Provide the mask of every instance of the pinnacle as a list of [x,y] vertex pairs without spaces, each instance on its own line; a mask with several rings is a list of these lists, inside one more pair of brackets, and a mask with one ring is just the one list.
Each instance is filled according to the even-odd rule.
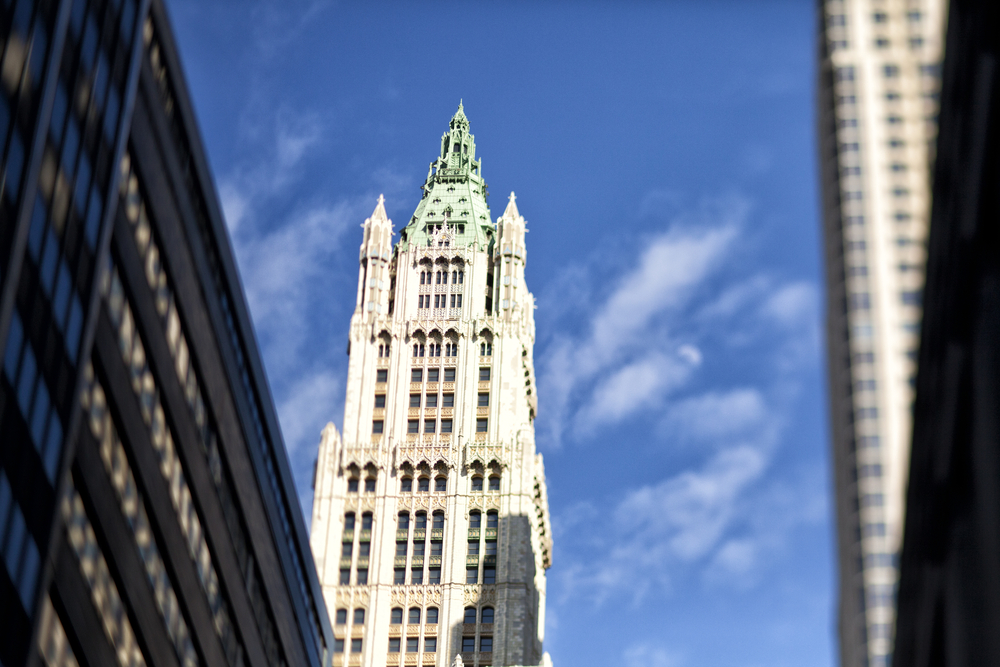
[[517,206],[515,202],[516,196],[514,192],[512,191],[509,197],[509,202],[504,212],[503,217],[516,218],[520,216]]
[[384,205],[384,196],[380,193],[377,204],[370,218],[371,221],[382,220],[389,220]]
[[468,130],[469,122],[464,112],[463,100],[460,99],[460,103],[456,112],[449,123],[449,127],[454,130],[459,127]]

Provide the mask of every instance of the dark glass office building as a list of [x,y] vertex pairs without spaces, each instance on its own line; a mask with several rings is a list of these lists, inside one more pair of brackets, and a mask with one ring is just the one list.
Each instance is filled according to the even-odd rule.
[[160,0],[0,0],[0,529],[0,665],[285,667],[329,664],[330,629],[274,409],[168,21]]

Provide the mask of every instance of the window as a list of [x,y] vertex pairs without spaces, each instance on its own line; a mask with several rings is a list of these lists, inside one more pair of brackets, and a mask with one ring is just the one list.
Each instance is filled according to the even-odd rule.
[[390,619],[391,624],[397,625],[402,623],[403,612],[402,608],[392,608]]
[[362,653],[362,639],[358,638],[351,640],[351,653]]
[[462,308],[462,294],[451,294],[451,308]]
[[370,554],[370,542],[360,542],[359,547],[359,555],[363,557],[368,557]]
[[[431,343],[430,346],[429,356],[436,357],[441,357],[441,343]],[[445,299],[442,295],[442,301]],[[429,380],[430,381],[437,381],[435,380]]]
[[436,607],[432,607],[427,609],[425,622],[428,624],[438,624],[438,617],[439,611]]
[[365,620],[365,609],[359,608],[354,610],[353,624],[358,625],[364,624]]
[[453,419],[442,419],[441,424],[441,434],[449,434],[453,432]]
[[444,382],[455,382],[456,374],[456,368],[444,368]]
[[398,557],[404,557],[407,555],[408,545],[407,541],[396,541],[396,550],[395,555]]
[[350,568],[344,568],[340,570],[340,574],[339,581],[340,585],[350,585]]
[[409,525],[409,514],[406,512],[401,512],[398,516],[398,529],[403,530],[408,529]]
[[490,381],[491,377],[491,370],[489,367],[479,368],[479,382],[485,382]]
[[421,616],[421,609],[417,607],[413,607],[409,609],[408,618],[408,624],[419,624]]
[[334,644],[334,653],[344,653],[344,639],[335,639]]
[[466,584],[474,584],[478,583],[478,568],[474,567],[468,567],[467,570]]
[[400,638],[389,638],[389,644],[388,653],[400,653]]
[[454,394],[450,393],[445,393],[442,397],[442,407],[449,408],[454,407]]
[[488,420],[484,418],[478,418],[476,421],[476,433],[486,433],[488,430]]
[[[470,637],[462,637],[462,653],[471,653],[475,652],[475,637],[474,636]],[[475,610],[471,610],[473,611],[473,624],[475,621]],[[342,644],[342,640],[337,640],[341,641]]]
[[373,521],[373,517],[372,513],[367,512],[362,515],[362,530],[371,530]]
[[[428,369],[428,383],[435,383],[439,381],[439,369],[434,368],[432,369]],[[436,346],[440,349],[440,344]],[[438,352],[438,356],[440,356],[440,352]]]
[[424,423],[424,434],[434,434],[436,431],[436,419],[426,419]]
[[899,66],[891,64],[888,64],[883,67],[883,73],[886,78],[893,78],[899,76]]
[[444,477],[437,477],[435,480],[435,492],[446,492],[447,484],[447,479]]
[[436,279],[436,284],[441,284],[441,273],[442,272],[438,271],[435,273]]
[[347,542],[342,544],[342,557],[351,557],[353,550],[353,542]]
[[421,394],[410,394],[409,401],[409,407],[413,408],[417,408],[421,407]]
[[489,407],[489,393],[478,393],[478,407]]
[[500,491],[500,480],[499,476],[490,476],[489,481],[489,485],[488,487],[489,491]]
[[492,567],[484,568],[483,584],[496,584],[496,568]]
[[429,484],[430,480],[426,477],[422,477],[418,479],[418,492],[429,492]]
[[337,625],[342,625],[347,623],[347,609],[338,609],[336,612],[336,621],[335,621]]
[[433,518],[432,529],[444,529],[444,516],[443,512],[438,511],[433,514]]
[[420,273],[420,283],[421,285],[425,284],[426,272],[422,271]]
[[384,420],[373,420],[372,433],[375,434],[382,434],[384,430]]
[[480,345],[480,356],[491,356],[492,352],[492,344],[488,342],[482,342]]
[[478,491],[483,491],[483,478],[480,476],[476,476],[472,478],[471,486],[471,490],[475,492]]
[[357,572],[357,585],[366,585],[368,582],[368,569],[359,569]]
[[385,408],[385,394],[375,394],[375,404],[374,406],[376,409]]
[[425,399],[425,407],[430,408],[436,408],[438,401],[438,394],[428,394]]
[[423,374],[423,369],[412,369],[411,374],[411,383],[417,383],[422,382]]
[[481,618],[481,622],[485,624],[494,622],[494,609],[491,607],[484,607],[482,611]]
[[376,372],[376,383],[383,383],[387,382],[388,369],[378,369]]
[[487,528],[498,528],[498,513],[495,511],[491,511],[487,513]]
[[457,356],[457,344],[449,343],[445,343],[445,357],[452,357]]
[[424,556],[425,552],[425,541],[415,541],[414,544],[414,556]]
[[884,23],[888,21],[888,15],[883,12],[875,12],[873,15],[873,20],[877,23]]
[[428,570],[428,584],[441,584],[441,567],[430,567]]
[[418,638],[407,638],[406,643],[406,653],[418,653]]
[[415,529],[426,529],[427,520],[427,516],[425,512],[418,512],[416,515],[416,522]]
[[432,653],[436,652],[436,637],[430,637],[424,639],[424,653]]
[[365,481],[365,485],[364,489],[366,493],[374,493],[376,488],[376,480],[373,478],[367,478]]
[[889,40],[883,37],[879,37],[881,38],[876,39],[875,43],[877,48],[888,48],[890,44]]
[[359,479],[353,478],[348,480],[348,493],[357,493],[359,489]]
[[[492,652],[492,637],[480,637],[480,652],[487,653]],[[359,640],[353,640],[356,641],[361,641]]]
[[407,423],[407,433],[412,434],[419,433],[419,420],[415,419],[410,419]]
[[[481,528],[481,513],[477,511],[470,512],[470,528]],[[480,487],[482,478],[477,478],[480,480]]]
[[479,555],[479,546],[480,546],[478,541],[469,541],[468,544],[468,555]]
[[378,355],[380,358],[385,357],[389,357],[390,348],[389,344],[380,344],[378,348]]
[[397,585],[405,584],[405,568],[394,568],[393,577],[393,583]]
[[404,477],[401,481],[401,492],[407,492],[407,493],[412,491],[412,478],[408,477]]
[[411,584],[417,584],[415,585],[423,584],[423,567],[418,567],[411,570]]
[[345,531],[349,531],[354,529],[355,525],[355,513],[347,513],[345,516]]
[[477,612],[475,608],[471,607],[466,607],[464,611],[464,618],[463,622],[466,624],[475,624],[477,620]]
[[[413,349],[413,357],[423,357],[425,354],[425,346],[422,344],[414,344]],[[427,296],[429,306],[429,295],[428,298]]]

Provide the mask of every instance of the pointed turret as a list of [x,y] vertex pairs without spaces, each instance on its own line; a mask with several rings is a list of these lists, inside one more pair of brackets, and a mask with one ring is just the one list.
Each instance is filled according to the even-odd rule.
[[497,221],[497,232],[498,240],[495,249],[495,266],[496,276],[495,283],[499,289],[499,305],[503,318],[510,320],[515,316],[527,295],[527,291],[523,284],[523,273],[526,262],[525,242],[526,222],[519,212],[516,203],[516,195],[511,191],[508,204],[503,214]]
[[387,266],[392,256],[392,221],[388,218],[384,204],[384,197],[381,193],[372,215],[363,224],[364,232],[360,252],[359,284],[357,300],[357,308],[361,311],[377,314],[388,313],[389,290],[388,271]]

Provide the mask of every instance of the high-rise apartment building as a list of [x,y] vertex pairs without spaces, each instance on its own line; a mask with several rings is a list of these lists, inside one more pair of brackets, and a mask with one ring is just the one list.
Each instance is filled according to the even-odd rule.
[[886,667],[892,653],[894,604],[910,445],[930,198],[929,164],[933,161],[945,0],[826,0],[820,3],[821,48],[818,108],[826,271],[828,364],[839,569],[839,627],[841,664],[845,667]]
[[334,665],[409,665],[534,665],[542,662],[546,583],[552,545],[542,456],[535,451],[533,428],[537,393],[533,370],[534,300],[525,283],[525,224],[513,196],[494,225],[487,203],[487,192],[469,123],[460,105],[441,141],[439,157],[430,166],[418,206],[396,241],[381,198],[364,225],[356,308],[350,327],[348,383],[342,437],[331,423],[323,432],[316,469],[311,541],[335,633]]
[[0,9],[0,375],[0,665],[120,667],[272,667],[328,665],[333,640],[275,413],[170,28],[161,0],[6,0]]

